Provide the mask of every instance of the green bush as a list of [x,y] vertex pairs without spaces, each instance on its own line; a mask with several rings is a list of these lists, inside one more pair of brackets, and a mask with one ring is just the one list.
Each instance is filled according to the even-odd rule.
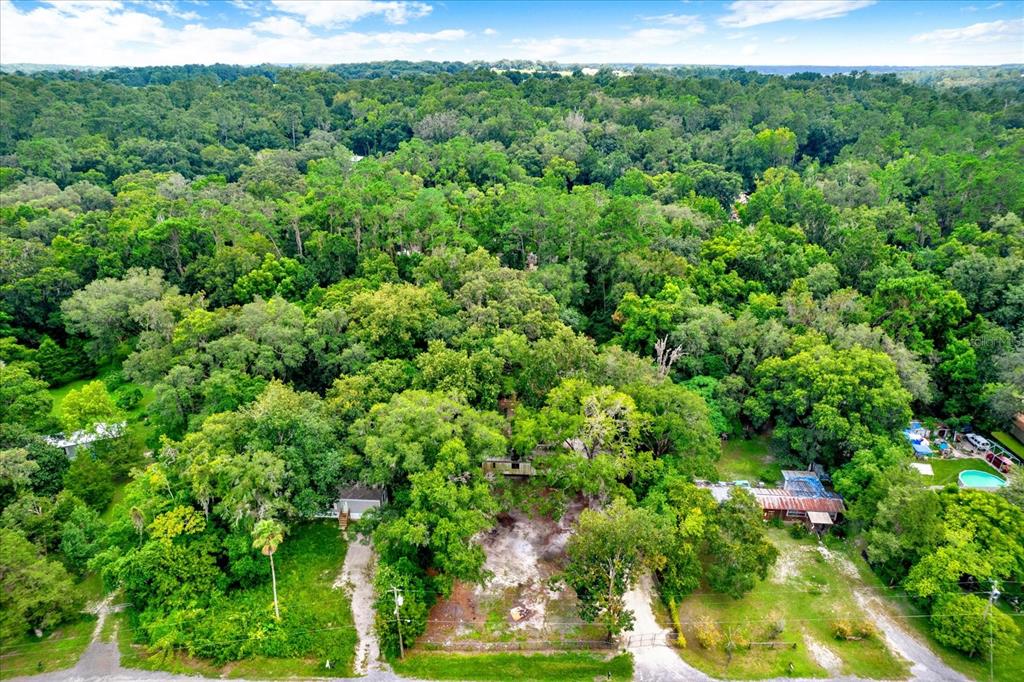
[[374,580],[376,620],[375,626],[380,643],[382,653],[389,658],[399,655],[399,636],[393,587],[397,587],[401,593],[402,603],[398,611],[401,617],[401,631],[407,645],[426,630],[427,618],[434,594],[432,590],[428,590],[426,578],[419,567],[403,557],[393,564],[380,563]]
[[138,387],[130,384],[126,384],[119,387],[113,391],[112,396],[116,405],[123,410],[130,410],[136,407],[143,398],[143,393]]
[[95,509],[102,511],[108,506],[113,496],[114,488],[111,469],[105,462],[94,458],[86,451],[80,451],[65,474],[64,483],[66,489]]
[[768,616],[766,620],[766,630],[765,637],[769,640],[775,640],[785,631],[786,623],[782,614],[777,611],[772,611]]

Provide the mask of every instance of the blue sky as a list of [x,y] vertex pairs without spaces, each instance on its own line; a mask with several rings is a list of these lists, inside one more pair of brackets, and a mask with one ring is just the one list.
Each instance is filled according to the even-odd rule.
[[1024,63],[1024,0],[961,2],[846,0],[740,0],[724,2],[490,2],[448,1],[186,0],[103,1],[73,0],[0,0],[0,61],[89,65],[142,65],[200,63],[334,63],[397,59],[466,60],[529,59],[592,63],[641,62],[672,64],[798,65],[914,65]]

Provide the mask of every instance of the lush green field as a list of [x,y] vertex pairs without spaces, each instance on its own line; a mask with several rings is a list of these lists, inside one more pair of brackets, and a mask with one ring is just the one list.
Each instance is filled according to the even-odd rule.
[[5,640],[0,646],[0,680],[15,677],[65,669],[74,666],[89,643],[96,621],[94,616],[83,614],[78,620],[60,626],[47,636],[38,639],[30,635],[9,642]]
[[[861,620],[865,616],[856,605],[850,578],[820,552],[816,540],[795,540],[786,531],[771,529],[768,536],[779,549],[780,555],[771,575],[744,597],[738,600],[721,594],[699,592],[686,599],[677,610],[687,644],[678,651],[686,661],[713,676],[734,679],[758,679],[779,676],[824,677],[828,672],[815,658],[808,646],[808,640],[828,649],[839,662],[837,673],[877,679],[900,679],[907,673],[908,666],[889,651],[880,634],[858,641],[839,641],[833,635],[832,622],[838,618]],[[731,657],[722,646],[713,650],[703,648],[698,640],[696,622],[703,617],[716,621],[724,639],[738,644]],[[744,647],[742,642],[770,642],[781,643],[776,647]],[[781,634],[774,635],[768,631],[775,621],[784,625]]]
[[1008,449],[1019,457],[1024,458],[1024,445],[1013,436],[1007,433],[999,431],[995,431],[991,434],[999,443]]
[[953,459],[949,460],[935,459],[929,459],[925,461],[931,465],[935,475],[931,477],[923,477],[928,484],[935,485],[957,484],[959,473],[966,470],[977,470],[1003,477],[983,459]]
[[630,655],[624,654],[609,658],[590,653],[532,654],[503,653],[487,654],[464,654],[412,653],[403,660],[394,661],[393,666],[396,673],[422,679],[478,681],[484,682],[512,680],[519,682],[588,682],[608,679],[621,681],[632,680],[633,664]]
[[725,441],[722,446],[722,454],[715,466],[722,480],[747,480],[753,483],[759,481],[771,484],[781,480],[782,466],[775,461],[769,450],[767,437],[759,437],[752,439],[736,439]]
[[[292,677],[307,678],[328,675],[344,676],[351,673],[356,641],[350,605],[344,591],[333,589],[333,583],[343,564],[347,545],[334,522],[316,522],[297,527],[285,540],[275,556],[277,570],[279,599],[282,607],[312,615],[312,619],[324,628],[319,636],[332,639],[340,655],[330,660],[331,670],[325,667],[326,661],[315,658],[274,658],[258,657],[217,666],[210,662],[179,654],[172,656],[151,655],[143,645],[135,643],[126,619],[122,619],[118,638],[124,667],[213,676],[279,679]],[[254,589],[269,603],[271,599],[271,584],[267,584]],[[236,595],[240,600],[251,595],[247,592]]]

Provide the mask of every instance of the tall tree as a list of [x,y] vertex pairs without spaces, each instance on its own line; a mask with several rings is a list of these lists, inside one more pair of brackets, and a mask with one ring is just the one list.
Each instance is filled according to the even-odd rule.
[[264,519],[257,522],[252,530],[253,547],[260,550],[263,554],[269,558],[271,569],[272,585],[275,616],[280,621],[280,615],[276,583],[276,572],[274,564],[274,555],[284,538],[284,526],[273,519]]
[[565,582],[574,589],[580,602],[580,617],[589,622],[600,622],[607,630],[609,639],[633,625],[634,615],[626,608],[624,596],[646,572],[660,568],[666,562],[661,547],[661,540],[664,530],[659,518],[650,511],[629,507],[622,498],[617,498],[609,507],[601,511],[586,509],[581,514],[574,534],[570,539],[566,549],[569,561],[563,575]]

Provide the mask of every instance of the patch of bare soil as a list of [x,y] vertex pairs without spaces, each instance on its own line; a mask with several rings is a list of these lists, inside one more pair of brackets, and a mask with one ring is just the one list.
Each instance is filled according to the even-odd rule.
[[849,559],[842,555],[833,552],[822,544],[818,544],[817,549],[824,559],[832,564],[842,573],[847,577],[857,580],[861,579],[857,569]]
[[533,517],[519,510],[501,514],[495,527],[476,538],[486,554],[484,567],[490,577],[480,586],[457,583],[450,598],[438,602],[431,611],[429,628],[423,640],[438,643],[460,638],[487,639],[517,638],[540,639],[566,632],[582,624],[576,614],[575,597],[570,588],[549,589],[549,580],[564,568],[565,548],[573,526],[584,506],[581,502],[573,502],[559,521],[544,517]]
[[477,608],[472,585],[456,580],[451,596],[446,599],[439,599],[432,608],[428,617],[429,621],[422,641],[439,643],[463,636],[484,625],[484,618]]
[[830,675],[835,676],[841,673],[842,665],[842,659],[825,645],[811,637],[805,631],[803,638],[808,651],[816,663],[827,671]]
[[785,552],[781,552],[771,570],[769,579],[775,583],[784,584],[791,579],[799,577],[801,562],[804,552],[802,547],[799,551]]

